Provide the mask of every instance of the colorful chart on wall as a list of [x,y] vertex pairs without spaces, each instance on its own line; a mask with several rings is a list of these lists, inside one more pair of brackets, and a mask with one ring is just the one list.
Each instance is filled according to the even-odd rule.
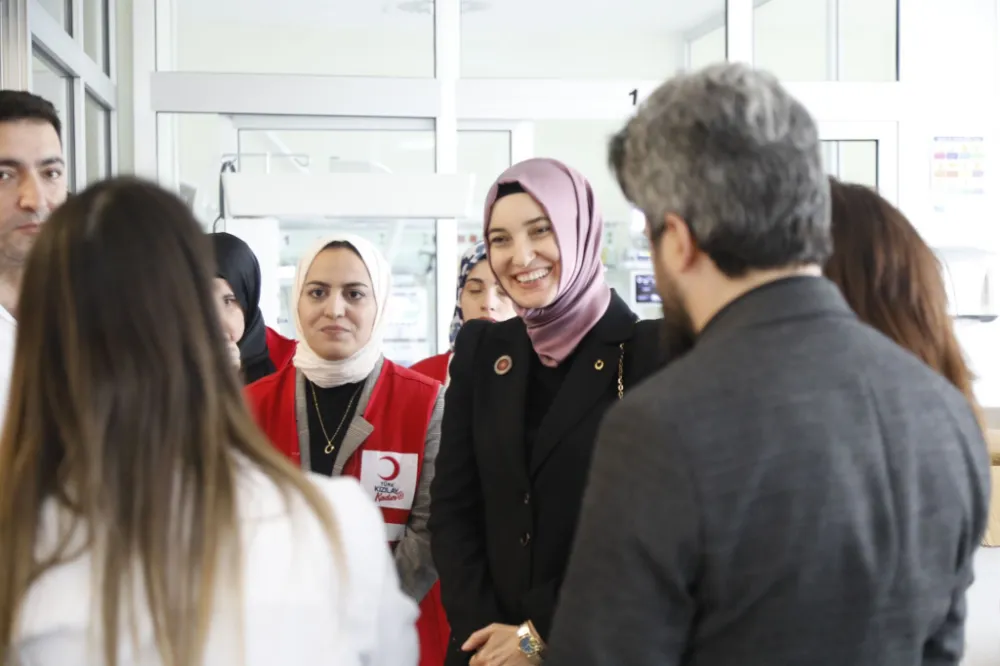
[[969,212],[985,204],[986,186],[986,160],[985,139],[981,137],[934,137],[931,158],[931,179],[930,186],[933,208],[936,213],[950,214],[960,212]]

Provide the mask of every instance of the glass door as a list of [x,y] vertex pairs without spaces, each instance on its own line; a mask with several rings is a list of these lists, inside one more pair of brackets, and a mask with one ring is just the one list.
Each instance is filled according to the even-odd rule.
[[294,271],[301,257],[316,240],[333,231],[355,234],[373,242],[384,253],[393,270],[393,281],[388,310],[388,324],[385,336],[385,352],[387,357],[406,366],[436,353],[436,244],[434,219],[377,218],[332,218],[290,218],[278,220],[279,242],[277,279],[278,293],[277,327],[280,333],[291,338],[296,337],[292,313],[297,301],[294,292]]
[[[465,176],[436,173],[438,150],[434,118],[292,116],[210,113],[158,113],[158,171],[161,182],[182,192],[206,228],[227,228],[251,242],[275,288],[264,295],[264,311],[269,323],[288,334],[293,332],[287,309],[287,289],[303,246],[324,231],[337,228],[369,236],[378,242],[394,266],[400,309],[406,304],[408,333],[398,333],[398,360],[406,362],[447,349],[459,255],[481,235],[483,201],[489,184],[513,162],[531,156],[532,124],[515,121],[466,120],[458,123],[456,170]],[[219,195],[220,181],[226,183],[224,202]]]
[[261,264],[264,286],[261,305],[267,322],[288,337],[296,337],[291,313],[296,301],[293,291],[294,271],[302,255],[315,240],[332,231],[352,233],[367,238],[380,248],[393,268],[393,287],[388,309],[389,326],[386,336],[386,356],[406,366],[447,347],[447,324],[451,317],[454,293],[439,294],[437,286],[438,257],[456,254],[455,238],[440,238],[437,232],[437,220],[469,217],[472,213],[472,177],[455,175],[400,175],[381,173],[318,174],[228,173],[222,177],[227,217],[216,226],[242,238],[253,248]]

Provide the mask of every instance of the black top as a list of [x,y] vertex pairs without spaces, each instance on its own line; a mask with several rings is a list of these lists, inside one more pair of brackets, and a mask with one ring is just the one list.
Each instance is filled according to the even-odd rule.
[[[309,433],[310,457],[310,465],[313,472],[329,476],[333,474],[334,465],[338,451],[356,411],[364,381],[330,388],[320,388],[303,378],[304,384]],[[329,441],[326,437],[332,437],[333,451],[326,451]]]
[[259,379],[273,374],[276,370],[272,360],[268,354],[249,361],[244,360],[242,364],[241,371],[245,386],[251,384]]
[[[495,622],[517,625],[531,618],[544,639],[548,633],[574,535],[596,434],[605,411],[618,401],[618,369],[622,343],[625,348],[623,385],[626,395],[664,363],[659,348],[661,320],[638,321],[625,302],[615,294],[605,314],[558,369],[543,368],[531,344],[524,322],[518,318],[495,324],[476,320],[466,322],[458,336],[450,368],[451,381],[446,394],[441,446],[436,462],[430,519],[431,546],[440,578],[442,598],[453,631],[446,666],[467,665],[469,657],[458,648],[471,633]],[[506,369],[496,363],[505,356],[511,360]]]
[[245,383],[249,384],[276,371],[270,357],[266,342],[266,326],[259,306],[262,280],[258,260],[249,246],[236,236],[223,232],[211,234],[216,264],[216,275],[228,282],[244,314],[244,334],[237,343],[240,351],[241,368]]
[[573,356],[571,355],[556,367],[549,367],[543,364],[537,354],[532,354],[528,385],[525,400],[525,435],[526,453],[530,456],[540,427],[562,385],[572,364]]

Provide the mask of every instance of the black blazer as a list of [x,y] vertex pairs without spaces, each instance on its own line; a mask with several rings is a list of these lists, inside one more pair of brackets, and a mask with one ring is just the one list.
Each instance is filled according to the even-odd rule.
[[[467,321],[458,337],[450,369],[440,451],[437,457],[429,524],[433,556],[440,578],[443,601],[452,630],[447,666],[467,663],[469,658],[458,649],[471,633],[492,623],[519,624],[530,619],[545,639],[548,633],[571,548],[597,430],[604,412],[618,400],[618,369],[624,343],[624,393],[664,364],[658,349],[662,320],[639,321],[621,298],[614,294],[605,314],[577,347],[564,381],[541,425],[528,460],[524,435],[526,393],[533,351],[524,322],[518,318],[499,323]],[[497,365],[500,358],[509,356],[510,368],[502,375]]]

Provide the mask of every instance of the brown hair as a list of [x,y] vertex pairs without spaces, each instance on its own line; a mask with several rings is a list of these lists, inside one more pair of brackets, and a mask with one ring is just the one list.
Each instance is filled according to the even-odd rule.
[[[239,595],[240,539],[236,501],[241,467],[251,465],[267,476],[290,502],[294,494],[319,518],[336,551],[339,544],[332,511],[321,492],[271,446],[249,416],[236,373],[231,367],[210,286],[215,272],[208,238],[180,199],[154,185],[131,179],[117,179],[96,184],[62,206],[45,225],[27,262],[21,299],[10,399],[0,446],[0,542],[4,549],[4,565],[0,571],[0,663],[8,663],[17,636],[20,608],[34,580],[86,550],[94,561],[95,622],[102,631],[105,664],[119,663],[119,625],[132,626],[129,599],[145,598],[161,662],[167,666],[200,664],[210,627],[219,577],[227,577]],[[43,507],[52,502],[72,519],[60,529],[53,553],[35,553]],[[82,544],[71,542],[74,534],[86,535]]]
[[973,376],[965,362],[948,313],[947,296],[938,259],[906,217],[895,207],[872,189],[858,184],[847,184],[830,177],[832,206],[832,233],[834,250],[824,269],[826,276],[839,286],[849,305],[860,318],[915,355],[947,379],[966,396],[982,423],[982,417],[972,389]]

